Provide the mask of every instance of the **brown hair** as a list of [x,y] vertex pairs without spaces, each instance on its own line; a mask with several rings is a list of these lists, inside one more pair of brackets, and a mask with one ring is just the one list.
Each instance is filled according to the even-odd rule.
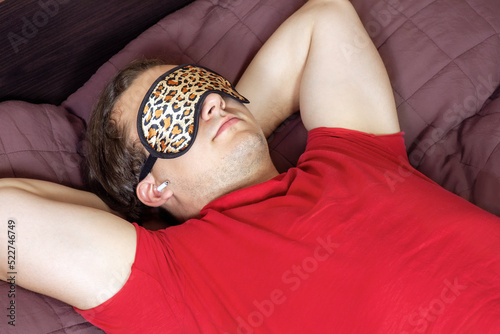
[[132,63],[117,73],[104,89],[95,107],[88,126],[86,143],[87,147],[87,156],[86,167],[87,180],[92,191],[98,195],[111,209],[123,214],[130,219],[137,219],[143,207],[136,195],[136,189],[139,179],[139,174],[147,156],[138,146],[128,140],[124,127],[119,125],[115,116],[114,109],[118,100],[140,74],[153,67],[166,64],[160,60],[140,60]]

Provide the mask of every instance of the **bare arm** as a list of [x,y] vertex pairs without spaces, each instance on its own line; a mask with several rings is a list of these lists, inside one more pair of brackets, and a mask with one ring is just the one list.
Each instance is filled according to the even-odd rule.
[[310,0],[287,20],[280,27],[264,45],[251,63],[236,88],[251,101],[249,107],[261,125],[266,135],[270,134],[279,124],[291,114],[300,109],[303,122],[308,130],[318,127],[340,127],[377,134],[398,133],[399,127],[392,90],[385,68],[376,49],[372,43],[350,2],[346,0]]
[[112,210],[95,194],[67,187],[54,183],[40,180],[16,178],[8,178],[6,179],[0,179],[0,189],[5,188],[14,188],[24,190],[38,196],[60,202],[79,205],[97,209],[112,213]]
[[[136,239],[134,227],[120,218],[107,212],[100,201],[89,194],[55,184],[41,183],[23,180],[0,180],[0,244],[10,246],[8,254],[6,247],[0,254],[0,279],[7,280],[13,275],[8,272],[15,272],[15,283],[36,292],[56,298],[79,308],[86,309],[96,306],[114,295],[127,280],[135,254]],[[83,203],[85,206],[74,203]]]

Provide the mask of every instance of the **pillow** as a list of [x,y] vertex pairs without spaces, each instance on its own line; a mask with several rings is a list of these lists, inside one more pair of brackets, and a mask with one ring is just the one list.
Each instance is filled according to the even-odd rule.
[[7,101],[0,104],[0,177],[32,178],[50,181],[77,188],[82,187],[82,179],[80,168],[82,158],[79,153],[79,149],[83,140],[84,124],[82,120],[61,107],[45,104],[38,105],[19,101]]

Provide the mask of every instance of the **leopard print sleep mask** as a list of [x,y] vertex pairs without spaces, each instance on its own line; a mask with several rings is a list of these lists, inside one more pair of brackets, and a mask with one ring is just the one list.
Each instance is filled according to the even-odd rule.
[[196,65],[188,64],[176,67],[161,75],[153,84],[142,101],[137,118],[137,130],[141,142],[150,154],[141,172],[139,181],[143,180],[150,172],[157,158],[168,159],[179,157],[184,154],[192,147],[197,134],[201,109],[206,96],[211,93],[215,93],[232,98],[243,103],[250,103],[247,99],[238,93],[228,80],[216,73],[206,68]]

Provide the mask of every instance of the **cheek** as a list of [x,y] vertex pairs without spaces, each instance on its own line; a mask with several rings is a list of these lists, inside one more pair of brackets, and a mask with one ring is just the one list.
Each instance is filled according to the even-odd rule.
[[217,164],[220,164],[220,158],[217,153],[205,146],[199,142],[194,144],[187,153],[177,158],[175,158],[169,161],[169,173],[173,174],[180,180],[185,183],[197,179],[204,177],[208,174],[213,172],[213,169],[217,167]]

